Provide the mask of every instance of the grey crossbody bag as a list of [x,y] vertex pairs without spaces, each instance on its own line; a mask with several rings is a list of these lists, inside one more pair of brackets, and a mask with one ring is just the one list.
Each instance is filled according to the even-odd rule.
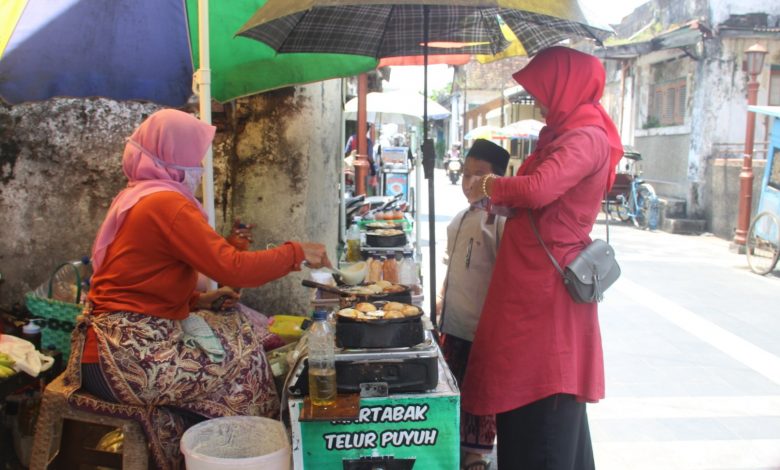
[[603,301],[603,293],[619,278],[621,271],[615,257],[614,249],[608,244],[609,238],[609,214],[606,218],[607,241],[595,239],[568,265],[563,269],[545,244],[534,222],[533,214],[529,208],[528,213],[531,225],[535,235],[552,263],[563,279],[564,284],[572,299],[578,303],[591,303]]

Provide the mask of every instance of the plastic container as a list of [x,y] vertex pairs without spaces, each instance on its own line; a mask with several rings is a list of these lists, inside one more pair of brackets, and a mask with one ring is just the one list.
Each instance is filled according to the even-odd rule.
[[42,331],[40,326],[35,322],[39,319],[32,319],[26,324],[22,327],[22,332],[21,337],[26,340],[30,342],[34,345],[36,349],[41,350],[41,345]]
[[360,230],[357,225],[352,225],[346,234],[346,252],[345,257],[347,262],[357,262],[361,260],[361,255],[360,246],[361,248]]
[[269,321],[269,332],[275,334],[287,343],[298,341],[301,337],[306,329],[310,327],[311,321],[307,318],[302,316],[284,315],[273,315]]
[[399,265],[399,283],[406,286],[413,286],[418,284],[417,269],[416,265],[412,257],[411,253],[404,255],[404,258]]
[[291,452],[288,438],[284,426],[278,421],[262,417],[246,416],[233,416],[207,420],[190,428],[184,433],[180,442],[180,448],[185,458],[185,463],[188,470],[246,470],[250,469],[265,470],[289,470],[291,466]]
[[659,219],[660,213],[660,205],[659,200],[655,195],[651,196],[649,213],[648,216],[648,228],[651,230],[656,230],[658,226]]
[[340,269],[344,283],[351,285],[356,285],[361,283],[365,280],[368,269],[368,264],[362,260],[356,263],[345,263],[341,264]]
[[313,405],[325,407],[335,404],[337,389],[335,359],[335,345],[334,330],[328,319],[328,310],[319,308],[313,314],[313,323],[308,332],[308,362],[309,368],[308,373],[310,398]]

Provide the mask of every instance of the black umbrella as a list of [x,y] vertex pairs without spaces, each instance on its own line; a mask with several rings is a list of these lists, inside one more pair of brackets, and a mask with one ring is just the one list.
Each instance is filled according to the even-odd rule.
[[[611,29],[589,22],[576,0],[549,0],[543,3],[536,0],[408,0],[392,3],[381,0],[268,0],[237,33],[264,42],[280,53],[298,53],[309,52],[355,54],[380,58],[423,55],[425,67],[424,94],[427,99],[427,61],[429,48],[435,48],[435,54],[496,54],[509,45],[500,29],[502,20],[510,27],[529,55],[570,38],[591,38],[600,42],[611,34]],[[426,101],[423,123],[423,165],[429,192],[430,280],[431,320],[436,323],[435,218],[433,169],[435,161],[434,144],[428,137]]]

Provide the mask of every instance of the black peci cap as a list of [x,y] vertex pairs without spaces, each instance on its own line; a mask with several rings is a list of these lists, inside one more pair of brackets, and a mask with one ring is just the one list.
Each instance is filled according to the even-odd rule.
[[496,174],[503,175],[506,171],[510,157],[508,151],[502,147],[486,139],[476,139],[466,155],[467,158],[473,158],[490,163],[493,169]]

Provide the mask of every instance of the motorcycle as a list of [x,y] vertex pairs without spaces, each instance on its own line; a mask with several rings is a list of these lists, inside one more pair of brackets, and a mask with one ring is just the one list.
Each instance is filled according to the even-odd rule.
[[450,180],[452,184],[458,184],[462,171],[462,163],[459,158],[449,158],[445,163],[445,169]]

